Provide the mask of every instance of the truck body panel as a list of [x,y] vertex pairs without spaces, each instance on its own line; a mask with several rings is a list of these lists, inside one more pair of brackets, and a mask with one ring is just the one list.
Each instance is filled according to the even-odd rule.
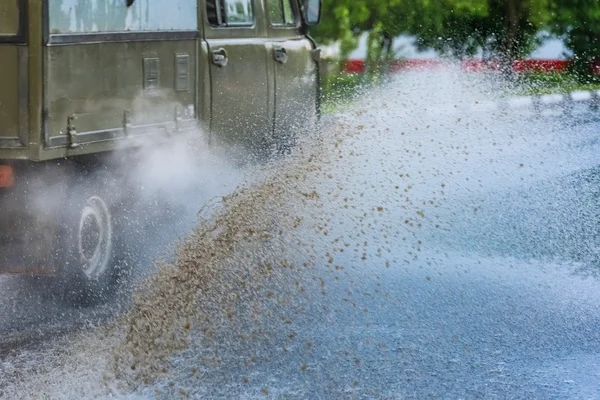
[[[98,168],[107,173],[113,152],[120,151],[119,160],[135,162],[133,155],[140,146],[162,144],[189,131],[232,149],[272,151],[280,141],[315,123],[318,105],[318,63],[313,54],[314,44],[306,34],[302,19],[300,0],[113,0],[99,1],[77,0],[1,0],[0,5],[0,273],[54,274],[58,271],[56,254],[76,254],[77,241],[65,242],[63,224],[72,225],[76,219],[70,212],[93,215],[104,229],[112,225],[102,208],[112,206],[105,180],[93,180]],[[88,203],[79,203],[80,189],[88,181],[96,186],[90,188]],[[71,229],[67,236],[77,233]]]

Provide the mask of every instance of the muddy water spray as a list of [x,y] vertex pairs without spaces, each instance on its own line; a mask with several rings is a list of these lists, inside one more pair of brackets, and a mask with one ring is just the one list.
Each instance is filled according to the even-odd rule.
[[[14,382],[4,391],[10,393],[39,391],[64,394],[64,385],[47,384],[52,381],[91,382],[82,390],[73,389],[66,396],[95,395],[123,395],[133,390],[143,397],[201,396],[203,371],[230,363],[232,367],[252,369],[260,351],[257,342],[276,344],[269,354],[274,355],[295,343],[294,319],[309,320],[328,304],[328,284],[343,281],[351,292],[353,279],[388,268],[411,269],[414,262],[423,257],[428,264],[442,266],[445,249],[485,240],[485,235],[465,235],[475,227],[482,233],[505,229],[502,223],[480,226],[481,216],[496,213],[485,195],[491,190],[515,191],[531,183],[590,166],[595,162],[595,148],[572,162],[573,143],[586,140],[586,131],[576,138],[565,138],[555,120],[538,119],[524,114],[517,119],[500,109],[483,108],[487,101],[496,100],[484,81],[454,73],[425,73],[402,76],[328,121],[322,132],[308,137],[295,154],[261,170],[261,182],[248,185],[223,198],[212,217],[200,222],[199,227],[180,244],[174,263],[162,263],[136,295],[131,309],[118,323],[103,332],[76,338],[57,367],[32,373],[26,386]],[[245,378],[232,390],[244,394]],[[228,348],[247,351],[243,357],[236,357]],[[204,351],[207,347],[217,349],[209,358]],[[301,371],[309,367],[302,363],[296,367]],[[310,313],[301,318],[293,312]]]

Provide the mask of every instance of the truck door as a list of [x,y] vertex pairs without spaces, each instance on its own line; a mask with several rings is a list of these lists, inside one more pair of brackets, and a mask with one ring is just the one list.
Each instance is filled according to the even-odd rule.
[[14,148],[26,146],[27,142],[26,134],[27,108],[27,49],[25,39],[26,19],[24,1],[18,0],[1,0],[0,5],[0,148]]
[[262,147],[272,136],[272,111],[269,79],[266,62],[266,36],[263,3],[258,0],[206,0],[206,11],[204,37],[207,44],[206,48],[210,71],[212,107],[211,114],[211,131],[216,141],[231,144],[241,144],[252,147]]
[[301,32],[301,20],[298,2],[291,0],[266,0],[268,20],[268,35],[270,39],[270,54],[269,61],[274,71],[275,83],[275,136],[280,140],[293,139],[295,134],[307,127],[315,126],[318,89],[317,65],[313,58],[313,44]]

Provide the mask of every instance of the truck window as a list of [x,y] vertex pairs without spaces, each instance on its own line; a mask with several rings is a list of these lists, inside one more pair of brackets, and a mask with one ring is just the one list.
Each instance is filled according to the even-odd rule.
[[18,0],[0,0],[0,36],[13,36],[18,34],[19,28],[19,15]]
[[254,16],[252,0],[207,0],[206,3],[208,23],[213,26],[246,26],[253,25],[254,21]]
[[291,0],[268,0],[268,4],[269,12],[270,23],[275,26],[296,26],[296,21],[291,2]]
[[110,33],[127,32],[180,31],[194,31],[198,29],[197,16],[197,0],[135,0],[128,8],[126,0],[109,0],[99,1],[77,0],[48,0],[49,8],[49,22],[50,34]]

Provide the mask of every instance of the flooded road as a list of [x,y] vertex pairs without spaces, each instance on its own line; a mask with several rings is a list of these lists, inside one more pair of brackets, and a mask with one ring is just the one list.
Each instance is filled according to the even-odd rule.
[[[66,333],[30,346],[16,346],[0,355],[0,396],[7,398],[439,398],[594,398],[600,396],[600,291],[597,224],[600,209],[598,120],[588,112],[537,117],[527,110],[486,109],[491,96],[470,78],[451,74],[407,75],[326,120],[321,131],[307,138],[292,156],[246,172],[258,178],[227,194],[179,246],[172,261],[160,263],[127,309],[96,327]],[[5,323],[19,336],[19,297],[29,283],[9,281]],[[49,323],[64,326],[61,314],[44,313]]]

